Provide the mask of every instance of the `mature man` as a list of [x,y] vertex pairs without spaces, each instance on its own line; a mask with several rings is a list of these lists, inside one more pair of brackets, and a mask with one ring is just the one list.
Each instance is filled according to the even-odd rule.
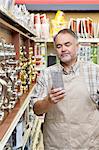
[[[45,69],[42,73],[40,78],[38,79],[34,89],[32,97],[34,102],[33,107],[35,114],[40,115],[45,113],[44,126],[43,124],[44,146],[44,150],[99,150],[99,118],[98,103],[99,95],[98,97],[99,79],[99,66],[89,62],[84,62],[78,61],[77,56],[79,43],[78,45],[78,39],[75,33],[69,29],[63,29],[57,33],[57,34],[54,38],[54,42],[55,48],[57,52],[58,57],[60,60],[60,64],[56,64]],[[62,82],[63,79],[63,84]]]

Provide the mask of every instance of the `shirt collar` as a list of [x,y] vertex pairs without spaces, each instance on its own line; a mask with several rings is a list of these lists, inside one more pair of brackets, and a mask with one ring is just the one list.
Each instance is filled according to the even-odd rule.
[[63,72],[63,73],[67,75],[67,74],[76,73],[76,72],[79,68],[80,64],[78,60],[77,60],[75,64],[72,65],[70,70],[68,71],[65,70],[63,65],[61,64],[60,63],[60,68]]

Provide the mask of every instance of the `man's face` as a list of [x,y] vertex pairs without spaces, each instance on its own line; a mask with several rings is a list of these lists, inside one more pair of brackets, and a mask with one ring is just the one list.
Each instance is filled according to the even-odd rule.
[[62,34],[64,33],[60,33],[56,38],[55,43],[55,48],[57,52],[57,54],[59,58],[61,61],[62,62],[68,64],[68,63],[72,63],[77,57],[78,44],[76,39],[71,35],[68,33]]

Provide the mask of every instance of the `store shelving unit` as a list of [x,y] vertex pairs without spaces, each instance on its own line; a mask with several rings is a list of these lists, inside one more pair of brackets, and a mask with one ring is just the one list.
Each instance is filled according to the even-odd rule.
[[81,43],[99,43],[99,38],[79,38],[79,40],[77,40]]
[[2,150],[6,144],[6,143],[11,135],[13,131],[20,119],[22,115],[26,109],[29,104],[29,100],[31,95],[31,93],[33,89],[32,85],[29,92],[25,93],[20,99],[17,103],[15,107],[11,112],[9,112],[8,116],[7,116],[0,126],[0,149]]
[[[21,37],[25,40],[25,44],[28,48],[29,46],[28,40],[30,43],[30,41],[34,42],[33,38],[31,37],[36,37],[36,33],[34,29],[34,31],[30,31],[30,30],[23,26],[18,22],[15,20],[15,18],[10,15],[8,14],[10,13],[5,12],[5,9],[4,11],[0,9],[0,24],[1,32],[0,30],[2,37],[4,37],[5,39],[5,37],[8,31],[10,32],[9,35],[7,35],[8,37],[6,37],[7,39],[8,38],[7,41],[11,42],[14,44],[16,51],[16,58],[19,59],[19,55],[20,43]],[[9,40],[10,38],[10,41]]]
[[[17,60],[19,59],[20,55],[20,46],[25,45],[27,50],[27,52],[30,46],[31,46],[34,48],[36,34],[35,30],[33,31],[31,31],[27,28],[22,25],[16,20],[14,16],[13,16],[8,12],[7,11],[0,8],[0,37],[4,38],[7,41],[5,42],[12,43],[15,47],[15,51],[14,55],[15,55]],[[29,90],[24,93],[23,94],[19,99],[16,104],[14,108],[9,111],[2,122],[1,121],[0,128],[0,150],[4,150],[3,149],[10,137],[13,131],[17,125],[17,124],[25,111],[29,105],[30,101],[30,97],[34,87],[34,83],[30,85]],[[31,133],[31,130],[32,126],[31,124],[24,134],[23,139],[23,145],[22,149],[24,149],[29,137]],[[4,54],[0,53],[0,57],[1,56]],[[10,55],[8,54],[6,53],[6,55]]]
[[23,35],[29,35],[31,37],[32,35],[32,37],[36,36],[36,32],[34,29],[33,31],[28,29],[28,28],[19,22],[15,17],[16,16],[14,16],[9,12],[6,10],[2,8],[0,8],[0,17],[7,22],[8,22],[14,27],[17,29],[18,29],[24,33],[26,33]]
[[[77,40],[81,43],[99,43],[99,38],[80,38]],[[50,38],[46,40],[43,39],[39,40],[39,39],[35,41],[37,42],[41,42],[52,43],[54,41],[52,40],[54,39]]]

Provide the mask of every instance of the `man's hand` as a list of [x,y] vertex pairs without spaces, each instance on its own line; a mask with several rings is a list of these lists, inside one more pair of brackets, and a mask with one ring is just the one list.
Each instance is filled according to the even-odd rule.
[[54,90],[53,88],[49,94],[49,99],[50,103],[51,103],[55,104],[64,99],[65,94],[65,90],[64,90],[61,88],[55,88]]

